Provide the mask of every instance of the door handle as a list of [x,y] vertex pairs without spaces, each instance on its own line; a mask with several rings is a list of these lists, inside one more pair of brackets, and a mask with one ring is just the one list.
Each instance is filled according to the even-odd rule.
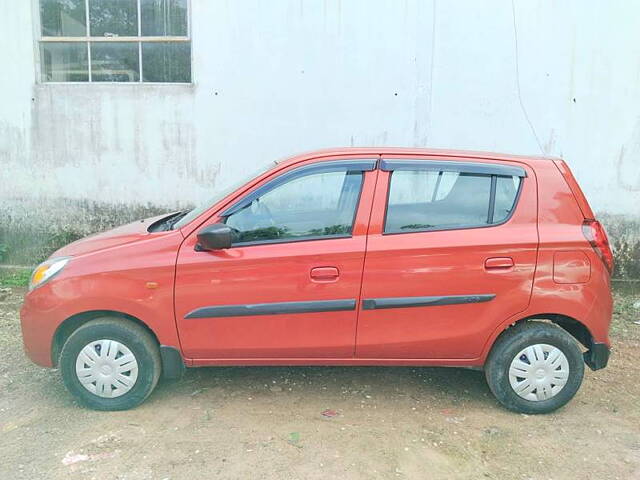
[[323,282],[327,282],[336,281],[339,277],[339,272],[338,268],[334,267],[316,267],[311,269],[310,274],[311,279],[315,281]]
[[514,267],[514,260],[510,257],[493,257],[485,260],[485,269],[490,270],[508,269]]

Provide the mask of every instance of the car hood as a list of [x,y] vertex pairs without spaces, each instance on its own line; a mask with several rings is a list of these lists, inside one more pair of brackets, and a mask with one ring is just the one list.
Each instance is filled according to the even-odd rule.
[[88,236],[71,243],[63,247],[55,252],[51,257],[70,256],[77,256],[89,253],[134,242],[146,237],[149,235],[148,229],[151,224],[163,218],[167,217],[172,214],[165,214],[140,220],[100,233]]

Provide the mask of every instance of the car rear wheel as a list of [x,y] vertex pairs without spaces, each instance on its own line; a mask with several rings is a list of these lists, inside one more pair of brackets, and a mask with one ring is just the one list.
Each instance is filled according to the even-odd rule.
[[138,406],[149,396],[157,384],[161,371],[161,362],[157,344],[149,332],[142,327],[127,320],[115,317],[102,317],[86,323],[71,334],[63,346],[59,362],[64,384],[77,400],[83,405],[96,410],[125,410]]
[[509,329],[498,338],[485,365],[485,374],[490,389],[501,404],[512,411],[531,414],[548,413],[560,408],[573,398],[582,383],[584,371],[583,355],[575,339],[559,327],[553,324],[533,321],[519,324]]

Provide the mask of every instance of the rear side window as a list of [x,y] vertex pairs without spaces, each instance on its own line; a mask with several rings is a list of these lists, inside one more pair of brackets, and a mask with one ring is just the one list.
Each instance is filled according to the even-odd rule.
[[400,169],[392,171],[385,224],[385,233],[393,233],[478,227],[502,223],[508,219],[515,206],[522,178],[517,175],[502,175],[478,172],[453,171],[434,168],[426,169],[404,170]]

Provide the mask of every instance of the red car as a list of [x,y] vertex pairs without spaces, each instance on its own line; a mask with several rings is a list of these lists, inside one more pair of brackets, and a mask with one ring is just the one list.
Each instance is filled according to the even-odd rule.
[[548,413],[570,401],[582,383],[585,362],[591,369],[605,368],[610,353],[609,331],[612,309],[610,282],[613,260],[607,237],[563,160],[482,153],[412,149],[333,149],[299,156],[278,164],[191,211],[143,220],[74,242],[61,249],[34,271],[21,314],[25,350],[37,365],[60,368],[65,385],[82,404],[98,410],[119,410],[137,406],[149,396],[160,377],[179,377],[185,367],[225,365],[387,365],[483,367],[490,388],[500,403],[511,410],[529,413]]

